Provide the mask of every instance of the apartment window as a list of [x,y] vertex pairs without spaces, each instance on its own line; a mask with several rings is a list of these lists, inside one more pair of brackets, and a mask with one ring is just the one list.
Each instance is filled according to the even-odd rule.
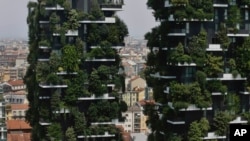
[[19,111],[19,116],[22,116],[22,111]]
[[249,14],[248,15],[248,10],[245,10],[245,20],[246,20],[250,19],[248,18]]
[[226,17],[228,17],[227,13],[227,9],[226,8],[224,12],[224,16],[225,20],[229,19]]
[[189,33],[189,23],[186,23],[186,33]]
[[16,116],[16,111],[13,111],[13,116]]

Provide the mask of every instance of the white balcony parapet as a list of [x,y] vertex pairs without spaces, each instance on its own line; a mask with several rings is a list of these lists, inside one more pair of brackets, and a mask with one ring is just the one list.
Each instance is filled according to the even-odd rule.
[[40,100],[45,99],[50,99],[50,96],[39,96],[39,99],[42,99]]
[[59,109],[61,110],[54,111],[52,112],[58,114],[62,113],[62,114],[66,113],[70,113],[69,109],[63,108]]
[[77,72],[69,72],[61,71],[63,72],[58,72],[55,74],[60,75],[77,75]]
[[39,21],[39,24],[49,24],[49,21]]
[[[202,108],[197,107],[195,104],[191,104],[186,108],[179,109],[179,111],[203,111],[212,110],[212,107]],[[173,104],[172,102],[168,102],[168,105],[173,109],[174,109]]]
[[49,58],[40,59],[42,58],[38,59],[38,61],[43,62],[49,61]]
[[69,86],[64,84],[60,85],[56,85],[50,84],[52,85],[48,84],[40,84],[38,85],[42,88],[66,88]]
[[224,7],[224,8],[228,7],[228,4],[213,4],[213,7]]
[[238,117],[235,117],[237,118],[229,122],[229,124],[247,124],[249,122],[247,120],[243,120],[239,115]]
[[189,63],[186,62],[182,63],[178,63],[177,66],[196,66],[196,63]]
[[124,123],[123,122],[119,122],[119,120],[117,119],[112,119],[112,121],[110,122],[92,122],[91,125],[114,125],[112,124],[116,125],[120,125]]
[[124,9],[122,8],[101,8],[102,11],[122,11]]
[[84,61],[93,62],[108,62],[106,61],[114,62],[116,60],[114,59],[87,59]]
[[238,33],[236,34],[230,33],[228,33],[227,36],[230,37],[249,37],[249,34],[245,33],[246,34],[242,33]]
[[59,5],[57,5],[53,7],[45,7],[45,10],[64,10],[64,8]]
[[156,78],[169,79],[176,79],[176,76],[163,76],[158,73],[160,72],[158,72],[154,74],[150,74],[150,76]]
[[186,33],[168,33],[168,36],[186,36]]
[[223,77],[213,78],[207,78],[205,79],[209,81],[210,80],[220,80],[224,81],[235,80],[247,80],[247,78],[243,77],[242,78],[240,74],[238,74],[238,75],[234,77],[231,73],[225,73],[224,72]]
[[39,49],[52,49],[50,47],[46,46],[39,46]]
[[208,51],[223,51],[223,49],[222,49],[220,44],[209,44],[209,47],[205,50]]
[[[116,49],[120,49],[124,47],[125,46],[111,46],[111,48]],[[102,48],[99,46],[91,46],[90,48],[92,49],[97,48]]]
[[168,123],[175,125],[180,125],[185,124],[185,121],[175,121],[167,120],[167,124]]
[[173,14],[171,14],[168,19],[168,21],[181,21],[194,22],[198,21],[196,22],[200,21],[199,22],[201,21],[212,22],[215,20],[211,19],[192,19],[194,18],[190,19],[185,18],[181,19],[175,19]]
[[46,126],[51,125],[51,122],[39,121],[39,124],[43,126]]
[[115,134],[110,134],[107,132],[106,131],[104,135],[90,135],[84,136],[86,135],[80,135],[76,137],[78,138],[97,138],[110,137],[115,137]]
[[115,84],[107,84],[107,87],[115,87]]
[[115,23],[115,18],[113,17],[105,17],[105,19],[103,20],[98,20],[96,21],[92,20],[94,21],[90,20],[84,20],[78,22],[82,24],[93,23]]
[[[65,36],[78,36],[78,30],[68,30],[65,34]],[[58,33],[53,33],[53,36],[60,36],[60,34]]]
[[214,96],[225,95],[227,95],[227,93],[224,93],[224,94],[220,92],[214,92],[210,93]]
[[204,140],[212,140],[215,139],[213,140],[220,139],[226,139],[226,136],[220,136],[215,134],[215,132],[208,132],[207,136],[202,138]]
[[96,94],[94,94],[90,97],[79,97],[78,100],[96,100],[105,99],[110,100],[111,99],[115,99],[115,97],[110,97],[108,93],[104,94],[102,95],[104,96],[100,96],[98,97],[94,95]]
[[241,91],[238,93],[245,95],[249,95],[250,93],[247,91]]

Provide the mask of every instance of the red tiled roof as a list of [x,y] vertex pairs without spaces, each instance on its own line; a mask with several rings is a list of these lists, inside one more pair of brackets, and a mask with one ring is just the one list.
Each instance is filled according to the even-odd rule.
[[24,130],[31,129],[31,127],[28,123],[23,120],[7,120],[7,128],[8,132],[10,130]]
[[11,108],[11,110],[25,110],[29,108],[28,104],[10,104]]
[[139,104],[142,106],[145,106],[147,104],[154,105],[155,103],[155,101],[153,100],[142,100],[138,102],[140,103]]
[[10,84],[12,86],[24,85],[24,84],[23,80],[12,80],[7,83]]
[[31,141],[31,133],[8,133],[7,136],[7,141]]

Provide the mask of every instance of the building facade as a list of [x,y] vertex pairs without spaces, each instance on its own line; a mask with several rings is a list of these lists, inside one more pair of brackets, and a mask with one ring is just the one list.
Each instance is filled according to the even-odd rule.
[[147,106],[147,112],[151,118],[150,125],[152,132],[149,136],[149,140],[172,140],[169,138],[176,137],[183,140],[192,140],[194,136],[193,132],[194,126],[200,124],[205,121],[210,128],[198,135],[200,138],[224,140],[228,137],[228,125],[221,130],[218,120],[221,116],[224,124],[229,124],[236,116],[249,115],[249,94],[248,90],[249,84],[249,69],[247,68],[249,43],[249,27],[250,23],[249,18],[249,2],[237,0],[215,0],[199,1],[195,0],[183,1],[163,0],[157,1],[148,0],[148,6],[154,10],[156,20],[161,22],[160,26],[153,28],[151,32],[147,33],[145,36],[148,41],[148,45],[151,51],[148,55],[146,74],[147,84],[154,89],[154,98],[158,104],[158,109]]
[[[67,133],[70,131],[75,132],[73,137],[77,140],[104,141],[119,140],[120,134],[115,125],[116,121],[122,117],[119,116],[120,111],[119,94],[120,89],[125,87],[123,75],[118,72],[120,68],[120,58],[117,52],[117,48],[122,44],[124,36],[128,34],[127,27],[119,18],[115,16],[115,12],[122,10],[123,0],[111,0],[107,1],[99,0],[43,0],[38,2],[31,2],[28,4],[29,12],[28,19],[29,29],[30,53],[28,59],[29,67],[25,77],[25,81],[27,85],[28,93],[27,97],[31,105],[26,115],[27,119],[30,123],[33,131],[32,140],[64,140],[68,138]],[[50,132],[55,130],[59,132]]]

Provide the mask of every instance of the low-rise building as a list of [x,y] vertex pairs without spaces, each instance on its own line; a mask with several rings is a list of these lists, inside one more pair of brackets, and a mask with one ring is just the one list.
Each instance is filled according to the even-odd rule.
[[27,111],[29,107],[28,104],[10,104],[6,106],[6,116],[7,120],[11,120],[13,119],[18,120],[16,119],[21,120],[25,120],[25,116],[26,112]]
[[142,78],[138,76],[136,76],[134,77],[128,81],[127,86],[127,90],[129,91],[133,90],[133,88],[137,87],[141,88],[145,88],[146,86],[146,81]]
[[124,128],[126,132],[139,133],[146,133],[148,132],[148,128],[146,124],[147,116],[146,117],[143,113],[143,107],[138,103],[136,103],[136,104],[128,108],[128,110],[126,112],[122,113],[123,117],[125,117]]
[[127,106],[131,106],[135,104],[137,102],[141,100],[145,99],[145,88],[143,88],[135,87],[132,91],[128,91],[123,94],[122,95],[122,99],[125,103],[126,101]]
[[22,120],[7,120],[7,129],[8,131],[7,136],[8,140],[6,141],[31,141],[31,127],[26,121]]

